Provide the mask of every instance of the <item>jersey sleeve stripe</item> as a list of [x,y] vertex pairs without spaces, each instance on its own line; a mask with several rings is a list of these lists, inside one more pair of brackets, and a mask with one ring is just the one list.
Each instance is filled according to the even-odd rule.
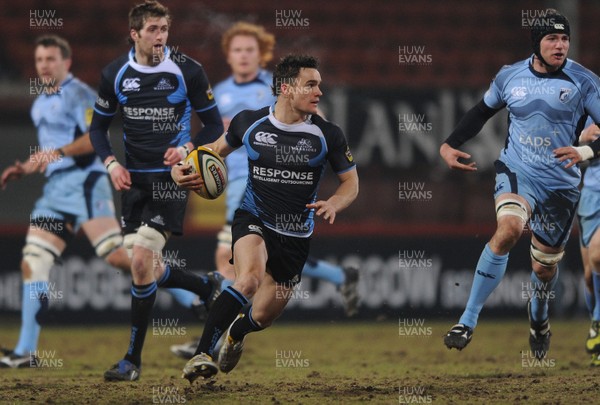
[[94,111],[99,114],[105,116],[114,116],[116,113],[116,111],[112,113],[106,113],[101,111],[96,108],[94,108]]
[[194,111],[198,112],[203,112],[213,108],[217,106],[217,104],[216,103],[212,103],[214,104],[210,105],[207,107],[200,109]]
[[347,172],[351,170],[356,168],[356,164],[354,164],[350,167],[334,173],[338,174],[342,174]]

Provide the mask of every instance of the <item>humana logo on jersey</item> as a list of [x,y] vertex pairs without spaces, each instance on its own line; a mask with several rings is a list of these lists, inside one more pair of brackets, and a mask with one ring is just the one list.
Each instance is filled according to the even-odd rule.
[[99,96],[97,96],[96,103],[101,107],[106,109],[109,108],[109,103],[108,101],[104,99]]

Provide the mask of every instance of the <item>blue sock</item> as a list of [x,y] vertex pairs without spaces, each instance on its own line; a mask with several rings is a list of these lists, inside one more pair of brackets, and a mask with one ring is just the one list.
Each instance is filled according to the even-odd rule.
[[554,287],[558,279],[559,270],[557,266],[556,272],[552,279],[548,282],[544,282],[539,279],[534,271],[531,272],[530,280],[533,285],[534,289],[531,299],[531,319],[537,322],[541,322],[548,319],[548,299],[553,295]]
[[194,301],[197,295],[189,291],[177,288],[167,288],[167,292],[172,295],[179,304],[186,308],[191,308]]
[[306,262],[303,269],[302,274],[304,276],[321,279],[332,283],[338,286],[342,285],[345,280],[345,274],[343,270],[340,266],[333,265],[321,260],[316,260],[309,258]]
[[41,330],[41,326],[37,318],[40,313],[47,309],[48,305],[48,299],[47,295],[48,289],[48,282],[43,281],[41,282],[23,282],[22,310],[22,321],[19,340],[17,345],[14,350],[15,354],[20,356],[27,355],[37,350],[38,339]]
[[595,302],[594,293],[589,291],[586,285],[584,288],[584,295],[586,306],[588,310],[591,319],[593,319],[593,314],[595,306]]
[[600,320],[600,274],[595,271],[592,272],[593,280],[594,294],[594,298],[595,302],[592,314],[592,320]]
[[509,254],[499,256],[493,253],[487,243],[477,264],[477,265],[469,298],[465,310],[460,319],[459,322],[474,329],[477,324],[477,320],[480,312],[485,302],[489,296],[500,283],[505,273],[507,265]]

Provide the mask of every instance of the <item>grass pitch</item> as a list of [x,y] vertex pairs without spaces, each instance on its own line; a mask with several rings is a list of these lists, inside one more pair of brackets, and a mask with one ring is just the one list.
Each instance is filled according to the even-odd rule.
[[[589,357],[583,349],[589,323],[583,320],[551,322],[553,334],[551,348],[546,359],[538,362],[528,350],[526,320],[481,323],[476,329],[472,343],[462,352],[446,350],[441,337],[453,322],[425,322],[419,325],[388,323],[296,324],[276,323],[272,328],[248,336],[244,353],[238,366],[229,375],[219,374],[211,383],[200,380],[191,385],[180,377],[184,361],[169,353],[169,345],[184,342],[199,332],[198,327],[190,325],[184,332],[188,336],[169,336],[149,328],[144,353],[141,380],[133,383],[105,383],[102,377],[103,372],[123,355],[128,341],[128,327],[45,328],[42,333],[38,355],[46,358],[40,369],[0,369],[0,404],[155,404],[159,403],[214,404],[343,404],[366,403],[380,404],[417,403],[448,404],[506,404],[519,403],[564,404],[594,403],[600,386],[597,376],[600,370],[589,367]],[[13,346],[19,329],[14,325],[0,330],[0,344]]]

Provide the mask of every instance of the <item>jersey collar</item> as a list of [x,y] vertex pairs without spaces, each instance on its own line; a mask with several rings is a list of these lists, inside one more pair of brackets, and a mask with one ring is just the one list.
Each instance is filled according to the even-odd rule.
[[264,84],[268,86],[271,84],[261,78],[264,76],[264,71],[263,69],[259,69],[259,70],[256,76],[251,80],[246,82],[240,83],[236,81],[233,75],[231,77],[234,84],[234,85],[239,86],[245,86],[253,83],[257,83]]
[[128,55],[129,59],[129,63],[137,69],[142,69],[153,68],[160,65],[166,61],[170,58],[171,50],[168,46],[164,46],[164,58],[158,65],[154,66],[148,66],[142,65],[138,63],[135,57],[135,47],[131,48]]
[[294,128],[298,126],[308,124],[312,124],[312,114],[308,115],[306,120],[305,121],[293,124],[287,124],[280,121],[274,116],[275,104],[277,103],[273,103],[269,108],[269,120],[270,120],[272,124],[279,128],[284,130]]
[[533,67],[534,59],[535,55],[532,55],[529,61],[528,65],[530,72],[536,76],[536,77],[545,78],[552,78],[560,76],[563,74],[563,70],[569,60],[568,58],[565,58],[565,60],[558,70],[554,72],[543,73],[536,71]]
[[50,97],[51,96],[55,96],[55,95],[59,96],[61,93],[61,89],[63,88],[71,82],[74,78],[73,73],[69,72],[63,81],[58,84],[57,91],[56,91],[52,93],[48,93],[45,89],[43,93],[43,94]]

